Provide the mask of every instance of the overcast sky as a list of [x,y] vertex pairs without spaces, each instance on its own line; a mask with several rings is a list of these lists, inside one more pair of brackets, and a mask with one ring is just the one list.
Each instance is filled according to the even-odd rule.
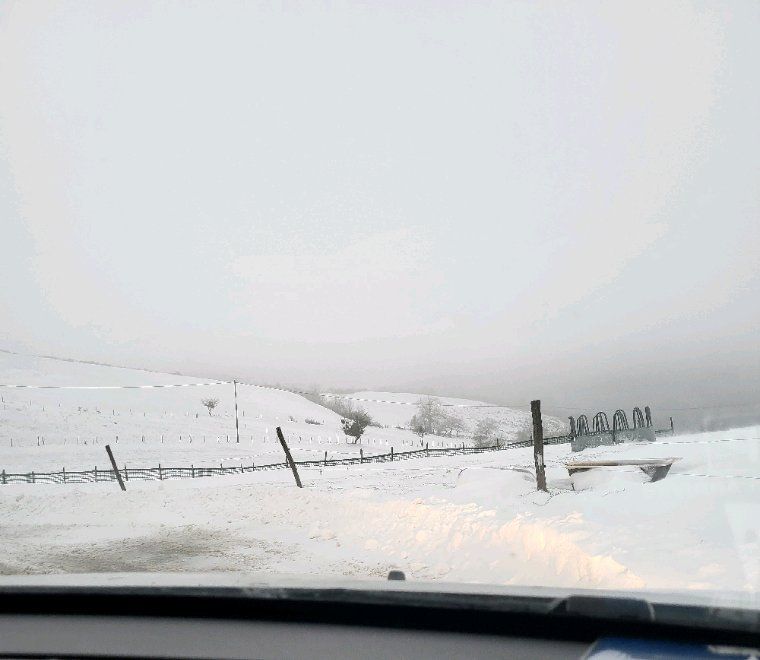
[[541,397],[560,403],[686,405],[756,399],[760,384],[760,80],[760,2],[357,2],[301,3],[77,2],[0,2],[0,347],[195,373],[334,387],[414,389],[483,397],[503,402]]

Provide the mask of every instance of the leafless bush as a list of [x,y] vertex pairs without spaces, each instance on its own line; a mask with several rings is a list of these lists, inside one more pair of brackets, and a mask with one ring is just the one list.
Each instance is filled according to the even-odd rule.
[[212,416],[213,411],[217,406],[219,402],[219,398],[207,398],[201,400],[202,405],[208,409],[209,416]]

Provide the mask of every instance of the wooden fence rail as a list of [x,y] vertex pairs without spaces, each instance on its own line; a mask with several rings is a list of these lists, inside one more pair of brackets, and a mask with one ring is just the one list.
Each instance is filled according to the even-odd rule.
[[[423,448],[404,452],[395,452],[392,447],[388,454],[358,456],[345,458],[294,461],[297,466],[305,468],[387,462],[459,454],[474,454],[532,446],[532,441],[520,441],[509,443],[498,443],[492,446],[478,447]],[[119,472],[124,481],[139,480],[158,480],[209,477],[277,469],[284,469],[290,467],[286,462],[255,465],[252,461],[250,465],[241,464],[233,466],[205,467],[169,467],[161,466],[154,468],[120,468]],[[1,470],[0,475],[0,485],[16,483],[44,483],[65,484],[87,483],[117,480],[113,469],[95,469],[91,470],[48,472],[12,473]],[[569,442],[569,435],[558,438],[548,438],[544,440],[545,444],[558,444],[562,442]]]

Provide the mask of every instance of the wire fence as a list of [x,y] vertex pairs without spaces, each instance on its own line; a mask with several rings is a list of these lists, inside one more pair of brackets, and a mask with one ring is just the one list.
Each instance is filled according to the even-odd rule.
[[[463,446],[444,448],[423,448],[409,451],[395,452],[392,446],[389,453],[366,456],[361,455],[344,458],[333,458],[293,461],[297,467],[311,468],[393,462],[415,459],[462,454],[476,454],[520,448],[533,446],[531,440],[506,443],[499,442],[488,446]],[[199,478],[249,473],[261,471],[283,469],[290,467],[287,462],[270,463],[256,465],[253,461],[250,465],[242,464],[232,466],[206,467],[165,467],[160,464],[156,467],[120,468],[119,473],[125,482],[137,480],[149,481],[192,478]],[[117,481],[116,472],[112,469],[96,469],[90,470],[46,472],[12,473],[4,471],[0,472],[0,485],[24,483],[72,484]],[[544,444],[561,444],[569,441],[568,436],[544,439]]]
[[[181,383],[118,385],[47,385],[0,383],[0,389],[13,390],[128,390],[223,386],[236,385],[300,395],[308,397],[314,396],[329,399],[339,399],[358,402],[368,402],[406,406],[417,406],[417,401],[405,401],[359,397],[352,395],[327,392],[319,392],[252,383],[238,380],[217,380],[218,381]],[[457,408],[516,408],[525,407],[530,404],[523,403],[510,405],[483,403],[453,403],[441,402],[439,406]],[[419,398],[427,398],[423,394]]]

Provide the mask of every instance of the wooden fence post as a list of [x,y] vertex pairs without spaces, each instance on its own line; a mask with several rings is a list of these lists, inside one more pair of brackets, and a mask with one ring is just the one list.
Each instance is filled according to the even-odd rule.
[[542,418],[540,404],[540,400],[535,400],[531,402],[531,411],[533,423],[533,437],[534,461],[536,472],[537,489],[547,492],[544,459]]
[[363,448],[360,448],[360,463],[364,463]]
[[395,448],[391,447],[390,456],[390,460],[393,461],[394,459],[394,449]]
[[114,456],[110,447],[110,445],[106,445],[105,447],[115,475],[120,487],[122,491],[126,491],[125,485],[123,481],[115,460]]
[[327,451],[325,451],[324,458],[324,465],[326,468],[327,464]]
[[162,480],[162,472],[161,465],[159,462],[158,466],[158,470],[159,480]]
[[280,426],[276,427],[276,432],[281,445],[285,453],[287,462],[289,463],[293,473],[297,487],[301,488],[303,487],[298,473],[296,465],[292,457]]
[[66,483],[66,475],[65,466],[62,470],[63,480],[64,483]]
[[674,434],[674,428],[673,419],[671,415],[670,420],[671,436],[675,435]]
[[2,482],[4,486],[6,483],[6,473],[4,468],[2,471]]
[[126,464],[124,466],[124,475],[125,481],[128,481],[129,479],[128,474],[128,470]]

